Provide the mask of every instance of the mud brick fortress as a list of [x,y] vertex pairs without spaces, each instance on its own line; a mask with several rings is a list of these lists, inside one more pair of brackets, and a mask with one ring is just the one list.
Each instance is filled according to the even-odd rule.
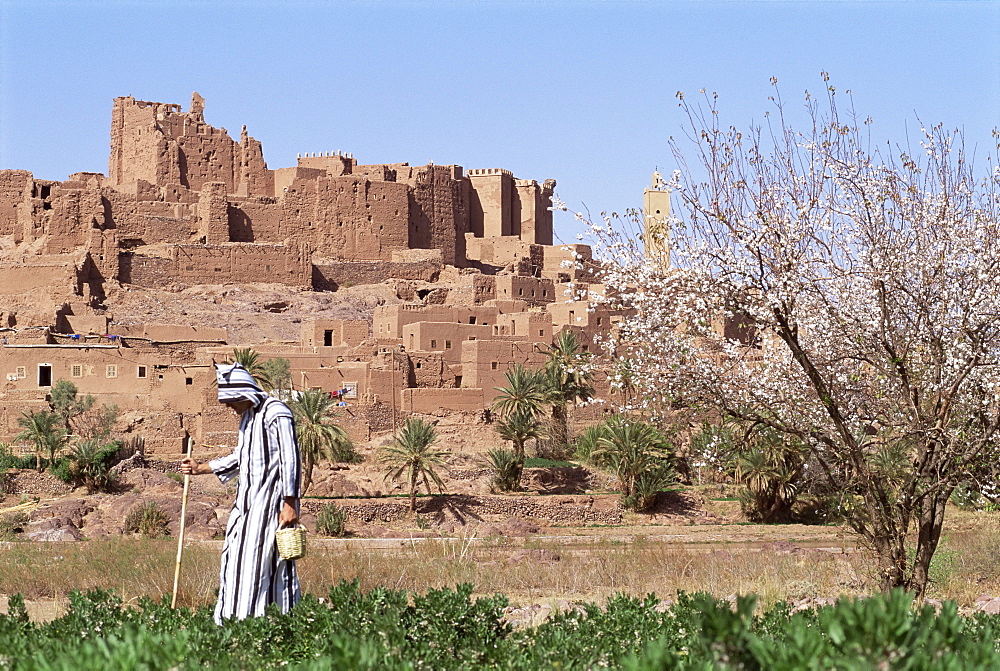
[[[465,169],[457,165],[361,164],[346,152],[302,153],[294,167],[270,169],[264,161],[261,143],[242,130],[238,141],[204,121],[204,100],[196,92],[186,113],[177,105],[117,97],[112,112],[108,173],[79,172],[62,182],[38,179],[26,170],[0,170],[0,440],[11,440],[21,412],[48,407],[47,396],[55,380],[68,379],[100,403],[115,403],[123,410],[128,429],[146,438],[148,452],[176,454],[190,435],[200,442],[224,444],[235,423],[215,401],[212,361],[223,361],[235,347],[253,346],[264,358],[283,357],[291,361],[294,387],[344,390],[343,422],[359,440],[392,426],[392,418],[408,412],[479,411],[490,404],[507,368],[516,362],[537,367],[544,359],[542,349],[560,329],[575,328],[588,348],[616,317],[566,297],[588,290],[590,249],[582,245],[553,245],[551,201],[555,180],[518,179],[505,169]],[[135,314],[126,320],[118,298],[131,288],[168,294],[199,285],[282,285],[289,291],[328,292],[396,281],[396,302],[380,305],[358,319],[300,319],[298,342],[235,342],[225,328],[187,322],[183,309],[157,322]]]

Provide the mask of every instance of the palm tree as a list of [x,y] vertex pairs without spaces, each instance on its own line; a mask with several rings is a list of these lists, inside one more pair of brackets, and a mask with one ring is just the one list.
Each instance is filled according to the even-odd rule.
[[519,412],[528,413],[534,416],[540,415],[546,400],[542,376],[539,372],[524,368],[521,364],[517,364],[505,371],[506,386],[494,388],[501,393],[494,398],[493,409],[501,417],[506,417]]
[[513,443],[516,465],[516,472],[510,476],[515,488],[519,487],[520,477],[524,467],[525,453],[524,445],[528,440],[542,438],[545,434],[544,428],[536,416],[525,409],[521,409],[510,414],[496,423],[495,427],[500,437]]
[[591,384],[593,375],[588,368],[590,356],[580,350],[576,332],[570,329],[564,329],[557,334],[552,345],[547,348],[548,359],[542,370],[547,401],[551,407],[551,438],[553,455],[560,455],[566,452],[569,441],[567,404],[588,400],[593,397],[594,389]]
[[[769,429],[759,429],[735,460],[735,480],[747,489],[741,497],[742,506],[748,519],[765,523],[786,521],[791,515],[798,493],[798,484],[802,477],[805,460],[805,448],[800,442],[786,438]],[[893,459],[888,453],[876,453],[876,457],[884,456]]]
[[234,348],[231,361],[225,363],[238,363],[245,368],[264,391],[268,391],[275,387],[269,375],[268,371],[260,357],[259,353],[255,351],[250,347],[245,348]]
[[22,416],[17,419],[17,423],[23,429],[14,439],[20,441],[25,439],[34,443],[36,456],[36,469],[42,471],[40,461],[43,451],[51,464],[57,452],[67,437],[65,430],[59,425],[63,422],[57,413],[42,410],[30,413],[22,410]]
[[344,429],[331,421],[334,402],[328,393],[317,389],[310,389],[300,393],[289,401],[289,405],[295,417],[295,432],[302,459],[303,472],[302,495],[309,489],[314,465],[324,458],[333,461],[354,461],[356,457],[352,441]]
[[431,449],[431,445],[437,439],[433,425],[421,419],[410,417],[394,438],[391,445],[382,449],[378,458],[379,463],[387,465],[385,480],[391,479],[399,480],[402,476],[408,480],[410,489],[410,511],[415,512],[417,486],[422,481],[430,495],[432,480],[437,486],[439,491],[443,492],[443,483],[434,468],[445,465],[443,459],[445,452]]
[[597,449],[590,455],[594,463],[606,465],[612,469],[618,478],[622,493],[622,502],[626,508],[641,511],[648,509],[655,500],[658,491],[673,482],[673,471],[670,465],[671,445],[666,436],[650,424],[625,418],[619,415],[607,420],[597,438]]

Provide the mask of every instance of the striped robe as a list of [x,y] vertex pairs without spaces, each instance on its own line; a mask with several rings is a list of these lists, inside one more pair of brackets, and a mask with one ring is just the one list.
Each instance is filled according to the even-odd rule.
[[300,459],[291,412],[284,403],[259,392],[253,393],[255,405],[242,414],[240,423],[238,444],[233,454],[211,461],[209,465],[223,483],[239,475],[238,491],[228,523],[222,557],[219,597],[213,618],[220,625],[224,619],[263,615],[266,605],[277,603],[283,613],[298,601],[300,594],[294,561],[283,561],[277,553],[275,534],[284,497],[299,497]]

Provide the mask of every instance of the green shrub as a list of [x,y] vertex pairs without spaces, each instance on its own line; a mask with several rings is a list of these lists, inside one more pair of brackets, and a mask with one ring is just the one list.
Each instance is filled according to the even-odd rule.
[[5,470],[14,467],[13,462],[15,458],[12,452],[12,446],[8,443],[0,442],[0,470]]
[[117,474],[110,469],[116,463],[122,451],[121,444],[117,441],[106,444],[94,439],[77,441],[73,446],[71,452],[53,465],[52,470],[57,477],[76,486],[84,486],[91,492],[109,492],[117,481]]
[[492,491],[507,492],[517,490],[519,486],[522,469],[519,457],[515,451],[504,448],[499,448],[488,451],[488,462],[492,473],[490,485]]
[[464,670],[483,669],[625,669],[631,671],[733,669],[904,669],[916,671],[1000,668],[997,640],[1000,617],[983,613],[961,618],[954,603],[945,603],[937,614],[932,606],[914,607],[911,596],[901,590],[791,614],[787,603],[759,613],[753,596],[739,597],[734,604],[705,594],[678,594],[676,601],[666,609],[655,595],[639,598],[616,594],[602,607],[589,603],[555,613],[539,625],[515,628],[502,617],[509,602],[501,595],[473,599],[471,584],[414,594],[382,587],[362,592],[357,580],[331,587],[324,602],[308,594],[285,616],[272,607],[263,616],[214,625],[211,607],[177,610],[143,597],[134,607],[124,607],[120,598],[106,591],[73,592],[66,614],[50,622],[30,623],[21,597],[11,597],[8,614],[0,616],[0,657],[10,669],[219,669],[346,669],[400,671],[418,669]]
[[34,456],[18,456],[13,453],[13,446],[7,443],[0,443],[0,471],[11,469],[35,469],[36,460]]
[[63,457],[57,459],[52,463],[48,465],[48,472],[63,482],[68,483],[73,483],[73,477],[70,472],[71,464],[70,459]]
[[323,507],[317,515],[316,528],[317,532],[326,536],[333,537],[343,537],[346,533],[346,521],[347,515],[346,510],[334,503],[329,503]]
[[132,508],[126,515],[123,526],[126,533],[137,533],[148,538],[157,538],[169,536],[169,518],[154,501],[145,501]]

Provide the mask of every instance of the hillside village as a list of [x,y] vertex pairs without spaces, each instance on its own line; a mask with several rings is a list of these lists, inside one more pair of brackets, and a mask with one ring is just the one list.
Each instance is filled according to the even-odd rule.
[[[595,288],[590,249],[584,245],[554,245],[550,206],[555,180],[519,179],[503,168],[466,169],[458,165],[361,164],[348,152],[302,153],[293,167],[270,169],[264,161],[261,143],[242,129],[238,141],[205,121],[205,101],[195,92],[187,112],[178,105],[119,97],[113,102],[108,173],[79,172],[62,181],[37,179],[27,170],[0,170],[0,442],[13,439],[21,412],[48,407],[47,395],[55,381],[68,380],[100,402],[121,408],[126,432],[145,439],[147,455],[178,455],[189,436],[198,444],[232,445],[234,422],[215,401],[213,361],[224,361],[236,347],[252,347],[264,358],[288,358],[295,389],[319,388],[340,394],[339,419],[356,440],[367,440],[407,413],[477,413],[488,407],[512,364],[540,365],[556,332],[574,329],[584,349],[595,351],[595,339],[610,329],[618,315],[585,300]],[[609,392],[598,378],[598,395]]]

